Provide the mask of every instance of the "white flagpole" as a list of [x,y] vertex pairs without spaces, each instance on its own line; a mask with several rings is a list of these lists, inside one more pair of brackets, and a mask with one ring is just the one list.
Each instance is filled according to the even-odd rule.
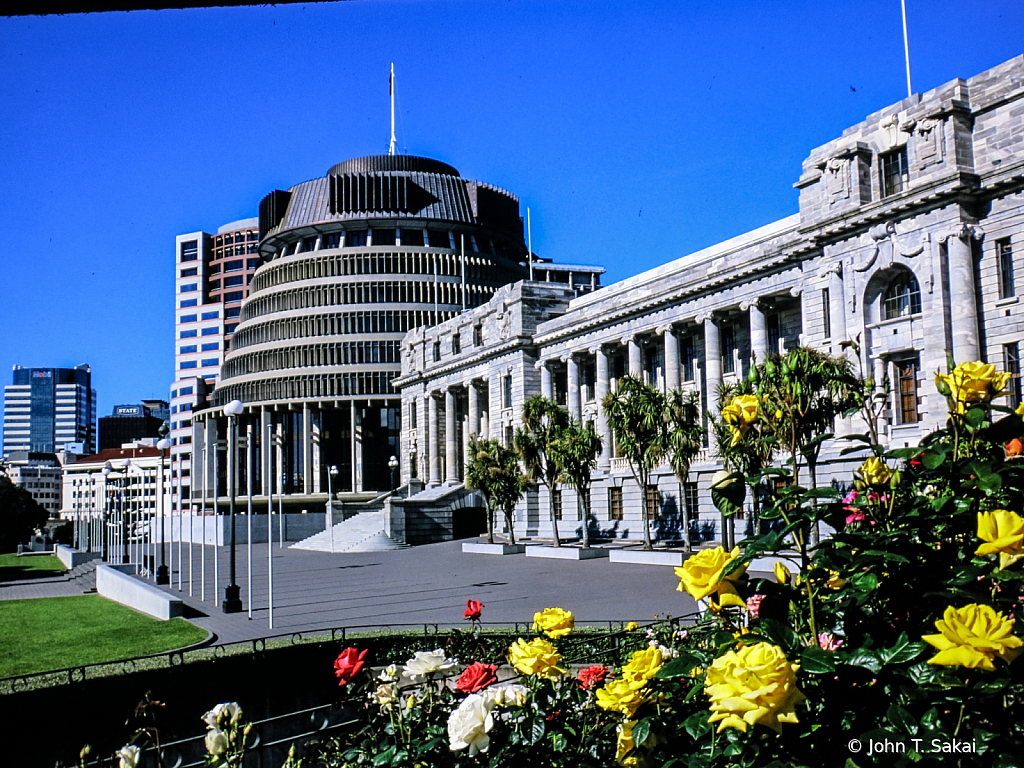
[[911,79],[909,51],[906,10],[906,0],[901,0],[903,27],[903,34],[905,50],[906,70],[908,97],[913,95],[911,84]]
[[209,438],[209,424],[204,419],[204,436],[202,454],[202,476],[203,480],[202,491],[202,516],[201,533],[202,537],[201,548],[201,601],[205,602],[206,546],[206,523],[207,501],[207,490],[209,474],[209,456],[208,452]]
[[213,567],[214,574],[213,595],[213,605],[218,607],[219,583],[219,552],[218,548],[220,544],[222,527],[219,512],[219,428],[218,433],[214,436],[213,447],[213,489],[212,497],[214,518]]
[[462,312],[466,312],[466,260],[465,251],[464,234],[460,235],[461,265],[461,296]]
[[396,155],[396,149],[395,123],[394,102],[394,65],[392,62],[389,84],[391,107],[391,131],[389,149],[389,155]]
[[527,213],[528,247],[529,280],[533,281],[534,277],[533,271],[532,248],[532,239],[530,223],[530,210],[528,206]]
[[246,469],[248,498],[247,509],[247,588],[248,618],[252,620],[252,526],[253,504],[253,438],[252,417],[247,422],[246,428],[247,452],[247,460]]

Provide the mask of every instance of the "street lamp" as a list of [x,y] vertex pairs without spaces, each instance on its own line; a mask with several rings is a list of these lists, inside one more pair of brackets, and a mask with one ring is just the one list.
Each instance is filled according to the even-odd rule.
[[329,490],[326,514],[326,530],[329,531],[330,536],[331,552],[334,553],[333,521],[333,485],[332,481],[339,475],[339,471],[336,465],[332,465],[329,469],[328,474],[328,482]]
[[236,583],[236,532],[235,509],[235,470],[237,462],[237,416],[243,412],[244,406],[242,401],[235,399],[224,406],[224,412],[228,418],[228,468],[230,535],[229,582],[225,589],[225,595],[222,604],[223,613],[233,613],[242,611],[242,604],[240,598],[240,588]]
[[131,502],[130,491],[130,468],[132,463],[129,458],[124,465],[124,479],[119,492],[119,507],[121,518],[122,542],[122,563],[130,563],[130,540],[128,523],[129,519],[125,509],[125,499],[126,491],[128,492],[129,506]]
[[394,494],[397,485],[396,480],[396,473],[399,466],[399,462],[396,457],[397,456],[392,455],[389,460],[388,465],[390,469],[391,485],[391,493]]
[[109,477],[112,471],[112,466],[110,461],[106,461],[102,469],[102,473],[104,477],[104,485],[102,519],[103,530],[102,541],[102,562],[108,562],[109,556],[109,540],[110,534],[108,524],[108,517],[107,512],[110,501],[110,492],[108,487]]
[[164,469],[166,458],[166,453],[172,442],[166,437],[170,432],[168,422],[164,421],[157,431],[161,438],[157,443],[157,447],[161,452],[161,456],[159,468],[157,489],[160,521],[160,562],[156,575],[156,584],[161,585],[170,584],[169,570],[166,564],[166,551],[164,493]]

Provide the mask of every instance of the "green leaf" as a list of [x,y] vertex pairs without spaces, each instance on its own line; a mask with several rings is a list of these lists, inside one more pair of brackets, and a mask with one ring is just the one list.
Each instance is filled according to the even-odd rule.
[[889,706],[887,713],[888,721],[907,734],[914,735],[917,733],[918,727],[912,715],[898,704],[894,703]]
[[893,552],[882,550],[867,550],[862,553],[865,556],[871,556],[878,557],[884,560],[888,561],[904,563],[909,563],[908,559],[902,555]]
[[842,495],[838,489],[830,486],[826,486],[806,491],[803,495],[804,499],[819,498],[840,498]]
[[799,640],[797,633],[789,624],[775,619],[767,619],[762,621],[759,633],[769,639],[775,644],[783,648],[789,648],[797,644]]
[[885,456],[889,458],[900,459],[909,459],[915,457],[920,451],[920,449],[916,447],[907,447],[905,448],[897,448],[886,452]]
[[811,646],[805,649],[801,656],[801,669],[809,674],[818,675],[825,675],[835,673],[835,661],[833,653],[816,647]]
[[926,646],[924,642],[911,642],[905,633],[901,633],[896,642],[892,647],[883,650],[880,654],[885,664],[898,664],[910,661],[920,654]]
[[543,716],[539,715],[535,715],[524,720],[523,736],[525,744],[534,745],[543,740],[546,730],[546,725]]
[[976,430],[981,428],[987,422],[987,413],[983,408],[975,407],[969,409],[965,416],[965,422],[972,428]]
[[928,448],[923,454],[921,459],[922,463],[927,469],[932,470],[936,469],[943,464],[946,459],[946,451],[934,448]]
[[397,748],[393,744],[381,752],[374,756],[373,765],[376,768],[390,764]]
[[697,740],[703,735],[711,730],[712,726],[708,721],[709,714],[705,711],[694,713],[684,721],[683,726],[687,733],[692,739]]
[[552,749],[556,752],[563,752],[568,744],[566,737],[560,733],[555,733],[551,735]]
[[868,572],[863,572],[852,576],[849,580],[850,584],[856,589],[863,592],[869,592],[875,590],[878,584],[878,580],[874,573]]
[[871,651],[864,650],[854,654],[846,659],[846,664],[853,666],[858,666],[866,669],[876,674],[880,670],[882,665],[880,659]]
[[633,740],[635,745],[642,745],[647,739],[650,733],[650,718],[645,718],[637,722],[632,731]]
[[663,664],[655,675],[656,678],[664,678],[687,677],[694,667],[701,665],[700,659],[690,654],[684,654]]

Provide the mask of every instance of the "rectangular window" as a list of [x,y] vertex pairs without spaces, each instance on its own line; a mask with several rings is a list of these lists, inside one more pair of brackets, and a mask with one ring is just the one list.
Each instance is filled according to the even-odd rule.
[[448,231],[443,231],[429,230],[430,247],[439,248],[451,248],[451,241]]
[[439,362],[441,357],[440,342],[434,342],[432,348],[432,356],[433,362]]
[[424,245],[423,230],[421,229],[401,229],[400,233],[402,246],[411,246],[420,247]]
[[218,335],[220,330],[216,327],[206,327],[201,330],[201,335],[203,336]]
[[461,337],[459,333],[455,333],[452,337],[452,354],[456,355],[460,354],[461,350]]
[[201,315],[201,319],[205,321],[205,320],[218,319],[219,317],[219,311],[213,311],[211,312],[203,312]]
[[187,314],[180,317],[180,322],[185,323],[194,322],[197,320],[197,316],[194,314]]
[[193,394],[194,390],[195,389],[191,386],[187,387],[184,387],[179,390],[178,394],[181,396],[189,395]]
[[694,360],[695,356],[694,339],[692,336],[685,336],[680,340],[679,349],[679,359],[683,381],[690,381],[694,380]]
[[727,374],[735,373],[735,354],[736,350],[735,331],[734,326],[727,325],[722,327],[721,336],[721,341],[723,360],[723,372]]
[[504,443],[505,447],[511,448],[513,444],[514,428],[512,425],[506,425],[504,429]]
[[551,491],[551,498],[552,510],[555,520],[563,520],[562,503],[562,497],[561,490],[557,489]]
[[324,236],[322,240],[322,248],[328,249],[332,249],[340,247],[341,239],[341,233],[331,233]]
[[698,484],[695,482],[688,482],[683,484],[682,488],[683,502],[691,520],[691,524],[699,518],[699,501]]
[[899,424],[910,424],[917,423],[920,419],[918,407],[918,384],[917,380],[918,366],[916,358],[893,361],[896,369],[898,407],[897,414]]
[[512,375],[508,375],[503,377],[502,378],[502,408],[511,408],[513,398]]
[[623,500],[621,487],[608,487],[608,520],[621,521],[623,518]]
[[909,182],[908,164],[906,146],[896,150],[880,155],[880,164],[882,191],[882,196],[885,197],[902,192],[907,186]]
[[225,288],[239,286],[243,285],[245,283],[245,279],[243,275],[238,275],[225,278],[223,284]]
[[229,335],[233,334],[238,324],[236,323],[234,324],[229,324],[225,326],[225,334]]
[[243,269],[243,260],[232,260],[224,263],[224,271],[227,272],[234,271],[238,271]]
[[1005,388],[1009,394],[1007,404],[1014,409],[1022,403],[1022,392],[1020,364],[1019,342],[1010,343],[1003,345],[1004,371],[1011,374],[1011,378],[1007,383]]
[[182,300],[179,305],[182,308],[193,307],[198,305],[197,299],[188,299],[186,300]]
[[224,294],[224,302],[227,303],[236,302],[240,302],[243,298],[243,291],[232,291]]
[[190,361],[184,361],[179,364],[179,369],[193,369],[197,367],[197,363],[194,359]]
[[660,515],[660,496],[657,485],[648,485],[646,489],[645,497],[648,519],[653,520],[657,519]]
[[256,270],[259,265],[259,258],[251,258],[246,260],[246,269],[251,270]]
[[179,348],[179,354],[184,354],[195,353],[197,350],[197,346],[194,344],[190,345],[184,345]]
[[474,346],[482,346],[483,342],[482,325],[475,325],[473,330]]
[[830,293],[830,288],[824,288],[821,292],[823,327],[824,337],[831,338]]
[[181,285],[180,290],[181,293],[189,292],[193,292],[197,290],[197,283],[190,283]]
[[232,307],[226,309],[225,316],[226,319],[231,319],[240,317],[240,307]]
[[1012,247],[1010,238],[996,240],[996,250],[999,285],[999,295],[1000,299],[1015,297],[1015,286]]
[[181,261],[184,262],[197,260],[198,252],[198,241],[187,241],[182,243],[181,244]]
[[210,343],[205,343],[201,345],[201,351],[205,352],[208,351],[214,351],[219,350],[219,342],[212,342]]
[[219,365],[219,360],[216,358],[208,358],[202,360],[202,367],[208,367],[215,366]]
[[197,268],[191,268],[189,269],[182,269],[179,276],[183,278],[197,276]]
[[197,333],[197,329],[192,329],[188,330],[184,330],[180,332],[180,338],[184,339],[185,338],[191,338],[196,337]]
[[780,317],[778,313],[773,313],[766,316],[767,348],[768,354],[775,354],[780,352],[779,348],[779,344],[781,336],[780,321]]
[[366,245],[367,239],[367,230],[360,230],[356,231],[347,231],[345,234],[345,247],[361,247]]
[[208,291],[215,291],[219,290],[221,286],[219,280],[209,280],[208,283]]

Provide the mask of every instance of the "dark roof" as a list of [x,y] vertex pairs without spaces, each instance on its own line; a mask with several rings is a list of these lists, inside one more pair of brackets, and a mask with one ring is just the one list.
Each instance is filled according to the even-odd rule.
[[358,173],[397,171],[436,173],[459,177],[459,173],[455,168],[445,163],[433,159],[407,155],[378,155],[351,159],[334,165],[328,172],[327,176]]
[[94,455],[79,457],[75,463],[102,463],[108,461],[129,459],[132,458],[155,457],[160,456],[161,450],[155,447],[145,446],[139,446],[141,447],[105,449]]

